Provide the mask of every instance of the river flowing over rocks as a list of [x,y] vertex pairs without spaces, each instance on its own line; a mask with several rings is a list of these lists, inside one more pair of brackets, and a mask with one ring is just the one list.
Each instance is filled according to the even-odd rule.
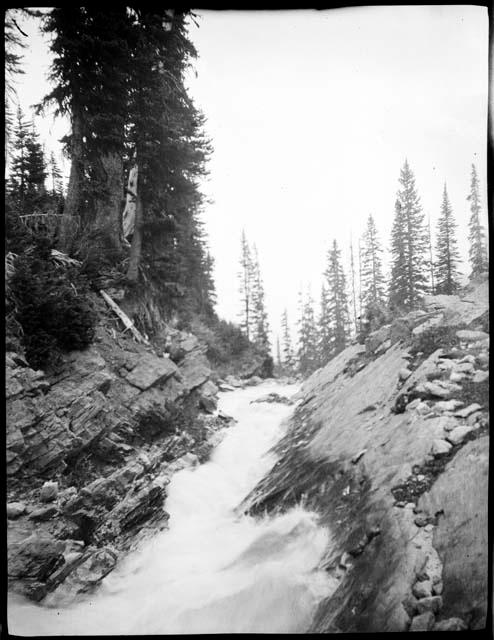
[[276,517],[257,518],[239,515],[235,509],[247,493],[270,468],[277,458],[270,450],[288,427],[284,421],[291,409],[284,403],[251,402],[276,391],[288,398],[298,388],[267,382],[260,385],[221,394],[220,410],[238,417],[206,464],[185,467],[171,477],[164,506],[170,515],[169,528],[144,542],[115,569],[92,594],[68,598],[66,591],[54,592],[45,599],[43,606],[30,604],[16,596],[11,597],[9,609],[10,630],[22,634],[186,633],[268,632],[303,632],[309,625],[318,602],[335,587],[324,571],[316,569],[328,543],[327,531],[318,525],[316,515],[298,506]]
[[[105,343],[67,363],[71,375],[48,381],[10,355],[10,411],[16,412],[10,432],[8,470],[12,480],[8,503],[9,585],[9,631],[23,635],[147,633],[358,632],[483,629],[487,606],[487,497],[489,421],[489,335],[487,282],[481,280],[459,295],[426,297],[424,307],[370,334],[362,345],[356,341],[301,385],[259,379],[214,381],[194,338],[176,335],[183,346],[175,360],[148,353],[129,358],[126,350],[103,354]],[[58,396],[74,398],[58,414]],[[26,477],[33,470],[33,490],[26,493]],[[178,435],[170,425],[186,425]],[[95,433],[97,423],[109,426]],[[133,427],[122,428],[126,417]],[[72,446],[78,455],[66,456]],[[43,436],[36,440],[36,424]]]

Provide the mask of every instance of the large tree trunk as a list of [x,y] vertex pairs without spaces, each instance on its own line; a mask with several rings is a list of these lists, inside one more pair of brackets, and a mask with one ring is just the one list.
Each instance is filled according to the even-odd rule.
[[137,191],[136,198],[135,217],[134,230],[132,238],[127,277],[128,282],[136,283],[138,279],[138,270],[141,257],[143,225],[143,208],[141,196],[139,191]]
[[121,205],[123,194],[123,160],[120,154],[114,152],[101,156],[98,160],[98,170],[99,178],[95,202],[95,219],[91,227],[91,235],[102,250],[107,250],[111,252],[120,253],[121,247]]
[[80,219],[80,210],[82,190],[83,167],[82,158],[83,152],[82,129],[82,118],[79,110],[74,108],[72,115],[71,165],[70,174],[61,223],[59,246],[62,251],[68,252],[75,234],[76,229]]

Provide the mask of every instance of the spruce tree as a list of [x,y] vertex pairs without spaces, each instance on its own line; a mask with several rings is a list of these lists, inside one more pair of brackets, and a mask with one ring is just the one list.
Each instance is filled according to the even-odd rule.
[[250,248],[244,230],[242,230],[241,239],[240,273],[238,273],[239,283],[239,288],[241,299],[240,326],[249,341],[251,337],[252,317],[252,308],[253,264]]
[[416,308],[422,295],[426,292],[426,265],[425,254],[427,246],[427,236],[424,221],[424,217],[415,185],[415,178],[406,159],[399,178],[400,187],[398,191],[391,237],[392,269],[389,290],[389,301],[391,309],[406,311]]
[[430,220],[430,216],[428,216],[428,223],[427,227],[428,237],[429,266],[430,270],[430,291],[431,295],[434,295],[436,291],[435,282],[434,262],[433,257],[432,237],[431,232]]
[[345,348],[348,342],[350,325],[346,287],[346,280],[341,261],[341,253],[338,248],[336,240],[334,239],[332,247],[328,253],[327,266],[324,274],[328,291],[328,314],[330,319],[331,341],[331,356],[336,355]]
[[383,273],[382,250],[377,230],[373,216],[370,214],[367,221],[367,226],[363,238],[362,263],[362,287],[363,291],[362,296],[365,314],[373,313],[385,305],[385,282]]
[[310,375],[319,366],[318,347],[318,340],[317,329],[314,312],[314,302],[309,288],[305,300],[302,307],[302,314],[299,323],[299,338],[298,361],[299,372],[303,375]]
[[352,287],[352,306],[354,325],[354,330],[356,334],[358,332],[357,311],[356,299],[355,276],[354,256],[353,251],[353,244],[352,237],[350,237],[350,259]]
[[476,168],[472,163],[470,192],[467,199],[470,203],[470,208],[471,214],[469,222],[469,256],[473,275],[488,271],[488,263],[487,246],[485,230],[480,220],[481,205],[480,204],[479,183]]
[[282,331],[282,336],[283,344],[282,348],[283,358],[283,363],[284,367],[289,373],[293,373],[295,368],[295,357],[291,339],[287,310],[285,309],[282,315],[281,323]]
[[319,341],[318,346],[318,351],[319,361],[322,366],[326,364],[333,356],[334,342],[332,317],[330,310],[330,301],[328,291],[325,285],[323,283],[321,290],[320,311],[318,319],[318,337]]
[[460,260],[455,231],[457,225],[454,220],[453,213],[448,197],[446,183],[444,186],[443,197],[440,216],[438,220],[436,240],[436,293],[450,295],[456,293],[459,287],[458,270],[458,264]]
[[255,344],[263,350],[270,351],[269,330],[269,326],[265,304],[265,296],[264,287],[261,274],[258,254],[256,245],[254,244],[252,254],[252,272],[251,299],[252,339]]

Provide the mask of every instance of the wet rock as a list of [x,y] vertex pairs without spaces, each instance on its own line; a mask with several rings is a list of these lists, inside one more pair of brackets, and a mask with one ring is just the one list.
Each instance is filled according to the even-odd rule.
[[218,379],[217,383],[219,390],[222,392],[234,391],[235,387],[226,383],[225,381],[219,380]]
[[473,431],[473,428],[469,426],[459,426],[454,429],[448,434],[447,439],[454,445],[460,444],[465,438],[469,434]]
[[243,384],[241,380],[232,375],[228,375],[227,377],[226,375],[225,381],[226,383],[234,388],[239,388],[243,387]]
[[418,632],[429,631],[433,627],[435,619],[434,614],[427,612],[416,616],[413,618],[410,626],[409,631],[414,632]]
[[59,513],[59,508],[53,505],[41,507],[32,511],[29,515],[29,519],[36,521],[46,521],[50,519]]
[[434,631],[460,631],[467,630],[468,628],[465,622],[460,618],[452,617],[435,623],[432,629]]
[[473,403],[468,406],[455,412],[455,416],[462,418],[466,418],[473,413],[482,409],[481,405],[477,403]]
[[165,492],[161,486],[155,485],[151,485],[146,487],[133,496],[128,497],[112,514],[113,518],[119,522],[120,527],[123,531],[131,528],[149,519],[155,513],[161,509],[164,501]]
[[11,502],[6,504],[6,508],[7,514],[7,518],[12,520],[18,518],[26,512],[26,504],[22,502]]
[[420,614],[428,612],[437,613],[442,607],[442,597],[438,595],[436,596],[432,596],[419,599],[417,603],[417,612]]
[[273,393],[268,394],[252,401],[251,403],[276,403],[289,405],[293,405],[293,400],[287,397],[278,394],[273,392]]
[[52,536],[46,533],[35,533],[9,548],[8,561],[8,575],[12,578],[29,578],[44,581],[60,566],[64,563],[63,553],[65,545],[62,541],[57,540]]
[[250,386],[254,386],[262,383],[262,379],[258,376],[251,376],[251,377],[245,380],[245,385]]
[[431,449],[432,454],[436,457],[440,457],[444,455],[448,454],[452,447],[452,444],[443,439],[434,439]]
[[54,481],[48,481],[43,484],[40,493],[39,498],[41,502],[49,502],[53,501],[57,498],[58,494],[58,482]]
[[432,580],[424,580],[422,581],[416,582],[413,586],[412,590],[412,594],[418,599],[432,597]]
[[71,583],[77,585],[77,593],[83,593],[88,591],[93,588],[107,575],[113,570],[117,562],[118,557],[116,551],[109,547],[104,547],[84,556],[85,560],[76,567],[70,574],[70,579]]

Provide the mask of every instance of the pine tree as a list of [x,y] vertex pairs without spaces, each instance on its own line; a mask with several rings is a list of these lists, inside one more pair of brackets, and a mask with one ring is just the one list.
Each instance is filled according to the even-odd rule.
[[19,213],[25,213],[24,209],[27,190],[28,177],[27,160],[27,141],[30,134],[31,123],[27,122],[23,113],[19,105],[17,110],[13,144],[13,157],[10,169],[9,183],[8,187],[13,199],[19,210]]
[[315,371],[319,364],[318,349],[318,340],[317,329],[314,312],[314,302],[309,288],[302,309],[302,314],[299,323],[299,338],[298,361],[299,372],[303,375],[308,375]]
[[321,290],[320,311],[318,319],[318,339],[319,337],[318,349],[319,361],[322,367],[330,360],[333,355],[334,344],[333,327],[332,319],[330,309],[330,301],[328,291],[325,285],[323,283]]
[[440,216],[438,220],[436,246],[436,292],[439,294],[453,294],[459,289],[458,268],[458,264],[460,259],[455,232],[457,225],[454,220],[451,206],[448,197],[446,183],[444,187],[442,204]]
[[469,256],[473,275],[488,271],[488,261],[486,237],[485,231],[481,223],[480,218],[481,207],[480,203],[479,184],[476,168],[472,163],[470,192],[467,199],[470,203],[470,208],[471,214],[469,222]]
[[421,297],[426,291],[426,267],[425,254],[427,246],[427,237],[424,222],[424,217],[415,185],[415,179],[406,159],[399,178],[401,187],[398,191],[391,237],[392,266],[389,293],[389,302],[392,309],[408,310],[415,309]]
[[251,338],[252,316],[252,309],[253,263],[250,248],[244,230],[242,230],[241,243],[240,271],[238,275],[240,286],[239,288],[241,297],[240,326],[249,341]]
[[281,357],[280,340],[278,335],[277,334],[276,341],[276,365],[279,371],[280,370],[282,366]]
[[328,253],[328,260],[326,269],[324,274],[328,291],[328,314],[330,318],[331,342],[331,355],[336,355],[346,347],[348,341],[350,321],[349,319],[348,304],[346,289],[346,280],[341,261],[341,253],[338,248],[336,240],[334,240],[332,247]]
[[385,306],[385,285],[382,262],[382,250],[373,216],[370,214],[367,221],[367,226],[363,238],[362,265],[362,297],[365,314],[374,313],[380,308]]
[[265,303],[265,293],[261,274],[258,254],[256,245],[254,244],[252,254],[252,274],[251,297],[252,339],[254,343],[262,349],[266,351],[270,351],[269,331],[269,327]]
[[[357,311],[356,300],[355,277],[354,255],[353,252],[353,244],[352,237],[350,237],[350,264],[351,268],[352,288],[352,305],[354,325],[354,330],[356,334],[358,332]],[[360,245],[359,250],[360,252]]]
[[430,216],[428,216],[428,225],[427,229],[428,235],[428,246],[429,256],[430,278],[430,289],[431,295],[435,295],[436,290],[435,285],[435,278],[434,265],[433,254],[432,239],[430,221]]
[[287,312],[286,308],[283,313],[281,321],[282,333],[283,345],[282,349],[283,355],[283,363],[284,367],[289,373],[293,373],[295,368],[295,358],[291,338],[289,325]]
[[57,198],[63,198],[63,180],[62,173],[56,160],[54,152],[51,152],[48,164],[49,178],[49,182],[51,189],[51,193],[52,197]]

